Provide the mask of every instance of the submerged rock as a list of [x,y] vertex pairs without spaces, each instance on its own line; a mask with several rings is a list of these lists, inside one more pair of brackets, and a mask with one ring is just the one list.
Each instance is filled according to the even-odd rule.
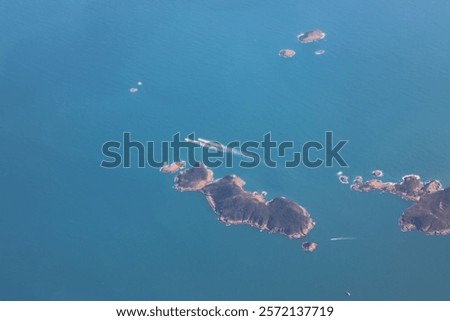
[[382,171],[380,170],[374,170],[373,172],[372,170],[372,175],[377,178],[380,177],[382,177],[384,175]]
[[318,50],[313,53],[316,55],[321,55],[325,54],[325,50]]
[[349,182],[349,180],[348,176],[342,175],[341,175],[338,177],[341,183],[344,184],[348,184]]

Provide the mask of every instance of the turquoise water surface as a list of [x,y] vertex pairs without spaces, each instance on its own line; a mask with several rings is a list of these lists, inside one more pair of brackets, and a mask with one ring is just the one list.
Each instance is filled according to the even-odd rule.
[[[449,187],[450,131],[450,40],[444,33],[450,29],[450,2],[442,0],[430,1],[255,1],[223,0],[161,1],[0,1],[0,134],[2,153],[0,165],[0,300],[448,300],[450,296],[450,237],[429,237],[416,232],[402,233],[396,222],[409,203],[391,195],[354,193],[337,181],[336,172],[342,169],[348,176],[363,175],[368,178],[372,169],[383,168],[387,180],[397,181],[405,174],[416,173],[426,180],[436,178]],[[282,194],[306,207],[317,224],[306,239],[320,243],[315,253],[303,253],[300,241],[242,226],[228,227],[220,223],[199,193],[179,193],[171,188],[173,177],[151,168],[101,169],[101,145],[108,140],[120,140],[124,131],[129,131],[136,140],[161,142],[178,132],[221,141],[261,139],[269,130],[277,141],[292,140],[299,146],[310,139],[323,141],[325,131],[333,131],[336,139],[350,140],[342,153],[350,168],[293,168],[217,169],[214,176],[236,173],[246,181],[248,190],[267,190],[269,199]],[[328,36],[319,43],[299,44],[297,34],[315,28],[321,28]],[[284,47],[298,51],[293,59],[281,59],[277,53]],[[140,80],[144,83],[134,95],[128,91]],[[350,241],[329,241],[340,236],[357,237]],[[313,55],[318,48],[326,50],[325,56]]]

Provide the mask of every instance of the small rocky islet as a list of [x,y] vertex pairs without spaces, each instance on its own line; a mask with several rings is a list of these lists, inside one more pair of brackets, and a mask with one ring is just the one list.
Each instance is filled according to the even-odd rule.
[[204,195],[210,206],[218,216],[219,221],[228,225],[249,225],[257,228],[262,231],[266,230],[270,233],[278,233],[286,236],[292,239],[300,238],[306,236],[314,226],[314,222],[305,208],[298,204],[290,200],[283,197],[277,197],[270,201],[266,201],[264,197],[264,193],[250,192],[244,190],[245,182],[237,176],[233,175],[229,175],[213,181],[213,175],[212,171],[202,164],[198,165],[187,170],[181,172],[175,177],[174,188],[180,191],[196,191],[200,192]]
[[326,34],[322,31],[319,29],[315,29],[299,34],[297,37],[298,40],[303,43],[310,43],[318,41],[324,39],[326,36]]
[[283,58],[291,58],[297,53],[294,50],[290,49],[281,49],[279,52],[279,56]]
[[170,174],[178,172],[179,170],[184,168],[185,167],[185,163],[184,161],[180,161],[178,162],[174,162],[169,165],[166,162],[160,169],[160,171],[164,173],[170,173]]
[[[218,216],[218,220],[227,225],[248,225],[270,233],[279,233],[292,239],[305,238],[315,225],[307,210],[297,203],[283,197],[277,197],[269,201],[265,200],[266,192],[249,192],[244,189],[245,182],[239,177],[235,175],[230,175],[214,180],[213,171],[209,169],[203,164],[199,163],[195,166],[176,174],[174,181],[174,188],[182,192],[200,192],[206,199],[209,205]],[[443,235],[450,234],[450,188],[443,189],[442,184],[437,180],[422,182],[419,176],[413,174],[404,176],[400,182],[385,182],[379,179],[384,173],[380,170],[375,170],[371,173],[374,178],[364,181],[362,176],[356,176],[350,188],[354,191],[361,192],[378,191],[395,195],[413,203],[400,217],[398,221],[402,232],[417,230],[429,235]],[[185,162],[175,162],[169,165],[165,164],[160,171],[166,173],[175,173],[186,166]],[[317,249],[317,243],[311,242],[303,242],[302,247],[305,252],[311,252]],[[348,177],[339,171],[337,174],[341,183],[348,184]]]

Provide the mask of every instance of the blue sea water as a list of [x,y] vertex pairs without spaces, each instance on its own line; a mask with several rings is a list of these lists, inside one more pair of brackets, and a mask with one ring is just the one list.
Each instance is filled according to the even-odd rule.
[[[120,140],[124,131],[130,131],[134,140],[168,141],[176,131],[225,142],[233,140],[260,140],[269,130],[276,140],[293,140],[298,146],[310,139],[323,141],[324,131],[333,131],[336,139],[350,140],[342,153],[350,167],[342,170],[349,176],[364,175],[367,179],[374,168],[383,168],[387,180],[397,181],[405,174],[416,173],[426,180],[436,178],[449,187],[450,91],[450,40],[445,33],[450,27],[450,3],[444,0],[424,1],[255,1],[223,0],[161,1],[0,1],[0,168],[0,300],[448,300],[450,296],[450,237],[429,237],[416,232],[402,233],[396,222],[409,203],[391,195],[352,193],[334,174],[342,168],[293,168],[217,169],[214,176],[236,173],[246,181],[248,190],[268,191],[268,198],[283,195],[305,206],[317,224],[306,239],[320,243],[316,253],[303,253],[300,241],[246,227],[221,225],[200,194],[177,192],[171,188],[173,177],[151,168],[101,169],[101,145],[108,140]],[[316,27],[327,33],[326,40],[312,44],[300,44],[295,36]],[[278,50],[290,47],[298,52],[293,59],[280,59]],[[353,236],[353,241],[330,241],[330,237]],[[134,95],[128,92],[139,80],[144,83]],[[327,50],[324,56],[314,56],[317,49]]]

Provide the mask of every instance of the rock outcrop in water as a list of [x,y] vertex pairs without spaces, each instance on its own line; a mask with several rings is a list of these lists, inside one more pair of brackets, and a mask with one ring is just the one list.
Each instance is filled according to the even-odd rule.
[[174,173],[185,167],[185,163],[184,161],[180,161],[178,162],[174,162],[169,165],[168,164],[164,164],[160,169],[161,172],[166,173]]
[[372,179],[363,183],[362,178],[358,177],[360,179],[354,181],[354,183],[351,187],[354,191],[367,192],[373,190],[377,190],[383,192],[387,192],[399,196],[406,200],[418,202],[422,196],[442,190],[441,182],[433,180],[424,184],[417,175],[407,175],[402,178],[402,181],[398,183],[388,182],[384,182],[378,179]]
[[302,245],[303,250],[306,252],[311,252],[315,251],[318,245],[317,243],[313,242],[303,242]]
[[205,196],[210,206],[218,216],[219,221],[232,225],[239,225],[243,224],[253,226],[261,230],[267,230],[271,233],[279,233],[285,235],[290,238],[299,238],[308,234],[310,230],[314,227],[314,223],[306,209],[294,202],[283,197],[278,197],[270,201],[266,201],[263,194],[247,192],[243,188],[245,182],[237,176],[233,175],[226,176],[218,180],[212,181],[212,172],[202,164],[184,171],[178,174],[175,179],[175,188],[181,191],[199,191]]
[[441,183],[437,180],[432,180],[423,184],[418,175],[405,175],[400,183],[384,182],[378,179],[372,179],[363,183],[362,177],[358,176],[351,187],[354,191],[365,192],[373,190],[390,193],[398,196],[406,200],[416,203],[408,208],[401,216],[399,220],[399,224],[402,231],[418,230],[428,235],[444,235],[450,233],[450,188],[443,190]]
[[298,40],[303,43],[309,43],[320,40],[325,38],[326,34],[320,30],[318,29],[314,29],[301,34],[297,36]]

